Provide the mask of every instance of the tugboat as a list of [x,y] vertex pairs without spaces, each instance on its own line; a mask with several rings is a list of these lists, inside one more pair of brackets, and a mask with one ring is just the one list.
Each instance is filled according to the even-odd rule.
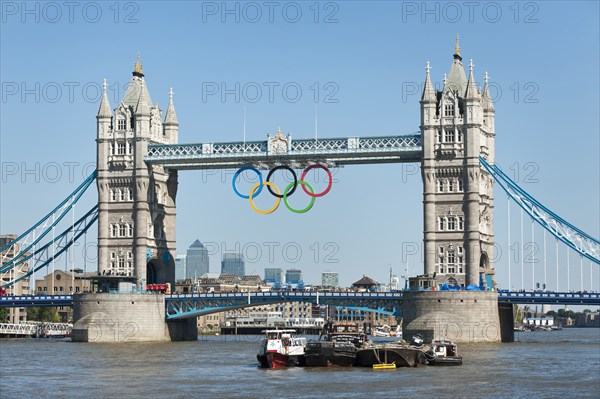
[[260,367],[267,368],[278,368],[294,366],[304,366],[304,359],[306,343],[306,338],[295,336],[296,331],[291,329],[284,330],[265,330],[265,337],[261,340],[257,359],[260,363]]
[[305,365],[308,367],[319,367],[338,366],[347,367],[355,364],[358,349],[361,348],[370,342],[365,334],[360,331],[358,324],[354,323],[345,323],[335,324],[329,320],[325,325],[318,341],[307,343],[305,354]]
[[399,367],[416,367],[427,362],[426,353],[430,347],[424,346],[421,336],[415,335],[410,343],[403,341],[399,341],[391,343],[371,345],[365,348],[357,350],[357,365],[364,367],[372,367],[379,364],[388,364],[392,363]]
[[462,356],[458,355],[457,346],[454,342],[450,341],[442,340],[437,341],[433,341],[431,344],[431,349],[425,353],[429,365],[462,365]]

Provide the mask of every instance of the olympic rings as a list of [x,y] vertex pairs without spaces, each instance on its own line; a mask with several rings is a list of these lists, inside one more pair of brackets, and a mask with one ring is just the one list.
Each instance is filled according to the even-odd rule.
[[[282,198],[286,207],[292,212],[300,214],[308,212],[313,206],[317,197],[321,197],[327,194],[331,190],[333,181],[331,171],[325,166],[318,164],[313,164],[306,168],[298,180],[297,175],[292,168],[286,165],[277,166],[270,170],[265,181],[263,181],[261,172],[256,168],[249,166],[243,167],[237,170],[233,177],[232,186],[236,195],[244,199],[248,199],[251,207],[255,211],[260,214],[269,214],[278,209]],[[324,191],[315,194],[314,190],[310,184],[304,180],[309,171],[315,168],[323,169],[327,173],[329,180],[327,187]],[[244,170],[250,170],[256,173],[259,178],[259,182],[254,185],[247,196],[240,193],[237,188],[236,183],[237,178]],[[288,197],[294,193],[299,183],[304,192],[311,197],[310,203],[304,209],[294,209],[288,202]],[[287,185],[282,195],[275,183],[269,181],[275,171],[281,169],[291,171],[294,181]],[[262,190],[263,186],[267,186],[268,191],[277,198],[275,204],[272,208],[265,210],[258,209],[254,203],[254,199],[259,195]]]
[[237,170],[233,177],[232,181],[232,185],[235,193],[240,197],[244,199],[249,199],[252,194],[248,195],[244,195],[240,193],[237,189],[236,184],[236,180],[240,173],[246,170],[251,170],[255,172],[258,176],[259,178],[259,188],[257,193],[255,194],[258,195],[262,191],[263,183],[262,175],[260,171],[257,169],[248,165]]
[[[271,177],[274,173],[276,171],[281,169],[288,170],[292,175],[294,180],[293,185],[293,189],[286,195],[290,196],[294,193],[297,187],[298,182],[296,173],[293,170],[293,169],[288,166],[284,165],[280,165],[270,170],[267,176],[267,177],[266,181],[269,182]],[[284,198],[284,195],[280,195],[273,192],[270,185],[268,185],[267,188],[271,194],[279,198]]]
[[329,181],[328,185],[326,189],[320,193],[316,194],[312,193],[309,193],[304,185],[302,185],[303,191],[308,195],[312,197],[321,197],[327,194],[331,190],[333,181],[332,174],[328,168],[322,165],[318,164],[313,164],[305,169],[302,174],[300,180],[304,181],[307,174],[311,169],[318,168],[323,169],[328,175]]
[[275,205],[269,209],[264,211],[259,209],[255,206],[253,201],[254,193],[259,186],[265,185],[268,187],[273,187],[277,194],[281,194],[274,183],[270,182],[265,182],[261,184],[259,183],[255,184],[250,191],[249,196],[250,207],[258,213],[261,214],[269,214],[275,211],[279,207],[281,199],[277,198]]
[[[292,212],[300,214],[308,212],[313,206],[316,199],[316,197],[312,196],[309,204],[306,208],[299,210],[294,209],[288,204],[287,197],[293,192],[297,185],[291,182],[285,189],[283,197],[285,206]],[[310,191],[314,194],[314,190],[306,181],[301,180],[296,183],[302,184],[300,185],[304,186],[308,187]],[[294,188],[288,193],[289,189],[294,185]]]

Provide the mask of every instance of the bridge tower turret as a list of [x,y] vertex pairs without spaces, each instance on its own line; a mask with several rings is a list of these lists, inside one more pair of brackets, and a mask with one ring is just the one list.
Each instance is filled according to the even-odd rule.
[[162,118],[162,111],[157,104],[152,103],[138,54],[132,78],[124,97],[112,115],[105,87],[98,115],[97,157],[99,208],[98,241],[98,268],[99,274],[115,281],[124,280],[135,282],[137,287],[141,288],[150,283],[165,282],[174,283],[175,225],[175,205],[177,186],[177,172],[165,169],[161,166],[150,166],[143,161],[149,144],[176,144],[178,125],[171,96],[164,124]]
[[444,76],[444,86],[442,91],[435,91],[431,82],[428,63],[425,83],[421,101],[421,131],[423,147],[422,174],[424,189],[424,270],[429,279],[434,278],[437,284],[459,285],[464,286],[471,284],[492,288],[494,270],[492,265],[494,240],[493,231],[493,180],[480,165],[479,159],[480,155],[492,163],[494,159],[494,110],[487,81],[483,93],[476,87],[472,60],[469,66],[469,79],[465,74],[457,35],[456,45],[452,63],[448,77]]

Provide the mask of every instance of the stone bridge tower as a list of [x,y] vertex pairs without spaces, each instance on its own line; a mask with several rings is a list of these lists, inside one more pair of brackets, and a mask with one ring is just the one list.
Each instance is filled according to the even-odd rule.
[[109,282],[132,281],[139,288],[144,288],[148,283],[167,282],[174,284],[175,224],[176,210],[177,170],[166,170],[161,166],[149,166],[143,161],[149,144],[176,144],[178,140],[178,124],[171,92],[165,118],[157,103],[153,105],[138,54],[131,81],[124,96],[115,109],[111,110],[106,90],[106,80],[97,119],[97,177],[99,210],[98,229],[98,271],[105,284],[115,287]]
[[494,164],[494,108],[489,92],[487,72],[485,76],[485,85],[482,91],[476,87],[472,60],[469,66],[468,80],[463,67],[457,35],[454,57],[448,77],[444,76],[444,85],[442,91],[435,91],[431,80],[429,62],[426,69],[426,78],[421,101],[421,130],[423,146],[422,175],[424,187],[424,258],[426,279],[437,284],[459,285],[464,286],[473,284],[492,290],[494,269],[492,262],[494,258],[493,208],[493,179],[480,165],[479,156]]

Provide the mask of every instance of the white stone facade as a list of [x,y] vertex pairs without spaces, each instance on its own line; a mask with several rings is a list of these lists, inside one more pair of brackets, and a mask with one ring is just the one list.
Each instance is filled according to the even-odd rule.
[[97,175],[99,212],[98,229],[98,270],[100,275],[111,276],[135,277],[139,288],[149,283],[170,282],[174,287],[175,229],[177,178],[177,170],[166,170],[161,166],[149,166],[143,161],[149,144],[176,144],[178,140],[178,124],[171,92],[168,107],[163,122],[162,111],[157,104],[152,104],[139,58],[133,70],[133,76],[123,100],[111,111],[105,87],[97,117]]
[[453,63],[448,78],[444,74],[444,87],[442,91],[435,91],[430,76],[430,68],[428,63],[425,83],[421,101],[421,131],[423,147],[422,174],[424,189],[424,243],[425,275],[435,276],[436,283],[453,285],[488,284],[485,277],[494,274],[492,262],[494,256],[493,213],[493,179],[480,165],[479,156],[484,157],[489,163],[494,164],[494,108],[490,97],[486,73],[483,91],[476,86],[471,62],[468,80],[465,74],[457,40]]

